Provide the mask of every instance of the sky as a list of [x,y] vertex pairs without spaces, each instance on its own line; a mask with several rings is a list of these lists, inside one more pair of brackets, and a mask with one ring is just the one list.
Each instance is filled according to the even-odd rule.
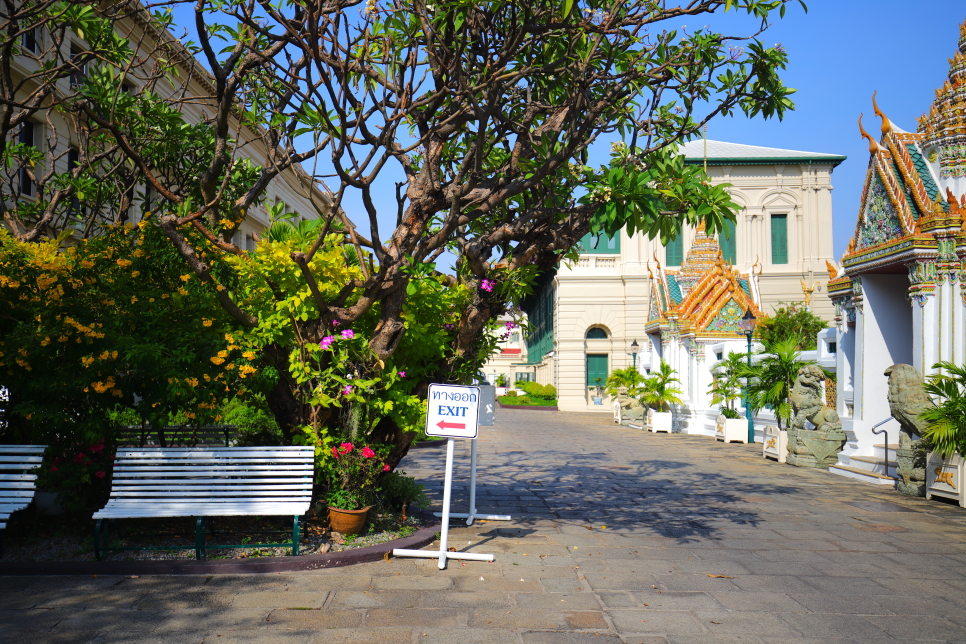
[[[792,0],[786,15],[761,36],[766,45],[783,44],[791,62],[783,75],[786,85],[796,88],[796,109],[781,120],[746,119],[743,115],[716,118],[708,127],[708,139],[752,145],[844,155],[848,157],[832,174],[834,255],[840,258],[854,232],[862,188],[869,159],[868,143],[860,137],[856,119],[863,112],[866,131],[878,136],[880,122],[874,115],[871,102],[872,91],[878,91],[877,104],[895,125],[907,131],[916,131],[916,118],[928,111],[937,90],[948,76],[948,60],[956,51],[960,25],[966,18],[966,2],[959,0],[806,0],[807,14]],[[733,11],[684,22],[690,30],[706,26],[723,34],[749,34],[753,23]],[[401,173],[389,171],[385,189],[378,199],[381,234],[386,238],[395,225],[396,209],[392,183]],[[190,6],[176,9],[176,22],[191,33]],[[603,164],[608,158],[609,140],[602,140],[591,160]],[[362,206],[351,199],[344,204],[350,216],[363,213]],[[363,224],[365,217],[353,218]]]
[[[783,43],[791,60],[783,78],[788,86],[796,88],[796,110],[780,122],[736,117],[713,120],[708,129],[708,139],[752,145],[845,155],[849,157],[833,172],[833,232],[836,259],[840,258],[854,232],[863,184],[869,160],[868,142],[860,137],[856,119],[864,112],[863,127],[877,138],[881,121],[873,113],[871,97],[876,90],[878,106],[896,126],[908,131],[916,131],[918,117],[929,110],[937,89],[943,84],[949,69],[948,59],[955,54],[959,36],[959,26],[966,18],[966,1],[951,0],[806,0],[808,14],[790,3],[785,19],[777,22],[762,37],[767,44]],[[721,32],[727,21],[713,20],[710,24]]]

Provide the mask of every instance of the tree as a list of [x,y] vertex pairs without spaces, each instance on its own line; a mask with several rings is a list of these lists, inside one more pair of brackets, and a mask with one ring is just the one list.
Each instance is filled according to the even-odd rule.
[[709,393],[712,397],[711,405],[722,405],[721,412],[730,418],[740,418],[735,408],[735,402],[742,398],[742,375],[746,367],[746,354],[731,351],[724,359],[720,361],[712,368],[713,380]]
[[680,384],[680,380],[675,377],[675,372],[666,361],[662,360],[658,370],[643,380],[640,386],[640,400],[643,405],[659,412],[669,411],[671,404],[684,404],[679,396],[683,393],[680,389],[673,386],[674,382]]
[[828,322],[814,314],[800,302],[786,303],[782,301],[773,315],[765,317],[758,323],[756,332],[765,346],[766,351],[771,351],[774,346],[787,339],[793,339],[798,350],[803,351],[814,350],[817,345],[817,334],[829,326]]
[[[160,226],[198,279],[209,287],[242,332],[258,344],[279,379],[267,399],[285,434],[321,442],[327,432],[359,431],[360,413],[375,439],[392,444],[391,464],[404,455],[412,436],[391,412],[402,394],[423,397],[430,379],[454,382],[469,379],[489,353],[487,326],[527,293],[538,273],[555,266],[587,231],[640,231],[667,242],[686,224],[704,222],[711,235],[723,228],[735,209],[724,187],[711,185],[698,167],[684,165],[675,148],[714,116],[736,112],[781,117],[793,104],[778,74],[787,64],[784,50],[753,40],[786,5],[782,0],[699,0],[674,8],[650,0],[589,2],[369,1],[359,17],[357,0],[303,0],[273,4],[255,0],[199,1],[194,7],[198,41],[187,46],[210,71],[212,94],[197,100],[210,114],[204,128],[189,128],[179,103],[150,91],[120,97],[116,63],[99,62],[79,98],[68,105],[107,146],[115,145],[159,198]],[[230,229],[263,199],[267,185],[290,168],[304,168],[331,188],[331,203],[318,204],[323,222],[312,244],[273,247],[271,254],[250,256],[230,242]],[[661,24],[729,9],[750,15],[752,38],[726,36],[707,30],[663,30]],[[374,194],[396,178],[397,220],[392,231],[381,230]],[[615,145],[610,163],[597,169],[587,165],[589,147],[600,138],[618,134],[628,142]],[[271,156],[262,167],[248,168],[240,159],[252,138],[266,142]],[[226,288],[211,269],[223,256],[247,283],[236,291]],[[337,326],[360,336],[340,354],[324,343]],[[438,314],[413,325],[413,299],[423,296]],[[447,251],[457,255],[455,276],[438,275],[435,262]],[[406,337],[435,327],[428,350]],[[316,272],[322,255],[333,281],[322,283]],[[354,193],[362,206],[358,218],[346,211]],[[413,364],[419,365],[419,379],[397,377]],[[156,14],[153,24],[166,29],[171,15]],[[353,393],[333,396],[335,382]],[[160,167],[150,156],[170,160]]]
[[748,379],[749,403],[756,412],[765,406],[772,409],[775,413],[779,428],[788,427],[792,412],[789,396],[800,368],[814,363],[814,361],[801,361],[796,338],[787,338],[772,346],[767,354],[763,355],[757,363],[750,365],[743,365],[740,376]]

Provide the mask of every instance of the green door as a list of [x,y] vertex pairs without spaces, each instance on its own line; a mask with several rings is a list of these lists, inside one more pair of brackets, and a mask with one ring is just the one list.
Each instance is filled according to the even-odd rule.
[[600,377],[600,385],[603,386],[608,376],[608,354],[586,354],[587,380],[587,387],[593,387],[597,385],[595,379]]

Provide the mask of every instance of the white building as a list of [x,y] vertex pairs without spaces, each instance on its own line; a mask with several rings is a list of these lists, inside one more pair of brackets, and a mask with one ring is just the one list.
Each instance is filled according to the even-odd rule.
[[[681,268],[694,246],[707,243],[704,233],[687,229],[667,248],[643,235],[610,237],[585,237],[577,264],[563,266],[542,278],[534,295],[524,304],[532,329],[528,343],[528,363],[534,365],[537,381],[556,385],[560,410],[610,412],[608,401],[594,406],[590,388],[597,377],[605,378],[613,369],[630,367],[635,359],[629,345],[638,342],[637,365],[644,370],[657,365],[663,350],[654,338],[659,329],[651,324],[656,278],[663,271],[672,273]],[[826,277],[832,257],[831,173],[845,157],[840,156],[708,141],[698,140],[682,146],[688,164],[704,164],[713,182],[731,184],[730,193],[740,208],[737,224],[729,238],[717,240],[723,263],[747,278],[755,266],[754,293],[745,293],[765,315],[781,303],[810,299],[813,312],[831,321],[834,311],[819,279]],[[703,373],[696,380],[681,378],[695,408],[704,404],[700,397],[711,374]],[[714,362],[705,357],[702,370]],[[734,335],[734,343],[745,340]]]
[[[966,178],[966,134],[961,117],[966,89],[966,24],[962,26],[958,50],[951,62],[949,78],[938,91],[928,113],[920,117],[917,132],[906,132],[895,125],[875,106],[882,123],[880,138],[861,132],[869,140],[870,158],[854,236],[842,258],[843,272],[827,284],[835,306],[838,335],[838,410],[849,440],[831,472],[891,485],[893,481],[882,468],[884,436],[873,434],[872,426],[891,417],[885,369],[894,364],[911,364],[925,376],[935,372],[933,365],[941,360],[966,365],[966,231],[964,227]],[[895,443],[899,425],[892,423],[884,428],[890,431],[890,443]]]

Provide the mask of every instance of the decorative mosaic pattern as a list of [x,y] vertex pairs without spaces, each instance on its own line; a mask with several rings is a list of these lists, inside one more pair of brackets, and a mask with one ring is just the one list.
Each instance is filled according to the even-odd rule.
[[710,331],[741,333],[741,321],[745,311],[734,299],[730,299],[720,310],[717,316],[710,322],[706,328]]
[[886,189],[880,177],[876,174],[867,198],[863,215],[863,221],[858,231],[856,247],[860,249],[884,243],[902,236],[902,227],[898,216],[890,200]]

